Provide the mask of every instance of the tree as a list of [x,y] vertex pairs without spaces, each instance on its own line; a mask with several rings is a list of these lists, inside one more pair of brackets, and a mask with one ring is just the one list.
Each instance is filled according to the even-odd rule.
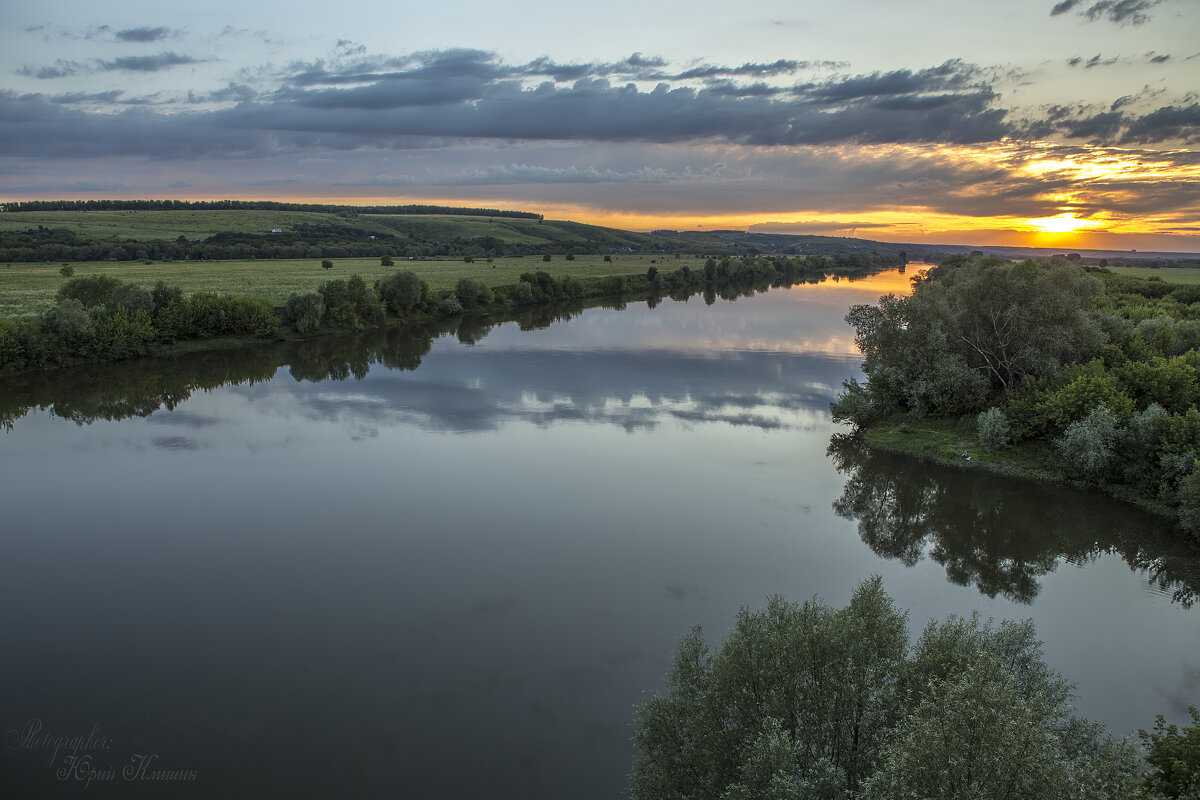
[[325,309],[325,305],[322,295],[317,293],[309,293],[302,295],[293,294],[288,298],[285,308],[285,315],[297,332],[302,334],[311,332],[319,328]]
[[463,277],[456,283],[455,294],[463,308],[473,308],[478,306],[485,305],[491,301],[491,291],[482,280],[472,277]]
[[385,255],[381,257],[380,262],[381,266],[393,266],[394,262],[393,257],[389,255]]
[[425,282],[414,272],[410,270],[400,270],[384,278],[379,284],[379,293],[389,311],[398,316],[402,316],[411,313],[423,302],[427,289]]
[[763,611],[740,610],[734,628],[718,650],[710,652],[698,627],[682,638],[668,673],[665,691],[637,708],[634,738],[638,751],[631,777],[631,795],[636,800],[687,798],[698,800],[901,798],[1127,798],[1136,793],[1137,759],[1133,749],[1071,713],[1071,685],[1046,665],[1031,622],[991,625],[975,616],[931,623],[910,653],[906,620],[875,577],[861,583],[846,608],[833,609],[816,598],[798,605],[773,596]]
[[1151,768],[1145,779],[1146,787],[1163,797],[1185,800],[1200,800],[1200,713],[1196,706],[1189,706],[1188,712],[1194,724],[1180,729],[1174,724],[1166,725],[1164,717],[1158,714],[1153,732],[1139,731],[1139,736],[1148,751],[1146,759]]
[[321,263],[321,267],[327,270],[332,269],[334,265],[331,259],[324,259]]

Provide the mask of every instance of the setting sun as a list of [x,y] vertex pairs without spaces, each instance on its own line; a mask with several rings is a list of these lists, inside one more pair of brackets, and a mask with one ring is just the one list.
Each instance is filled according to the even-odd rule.
[[1089,220],[1080,219],[1071,214],[1061,214],[1054,217],[1028,219],[1028,224],[1036,230],[1047,233],[1067,233],[1101,227],[1102,223]]

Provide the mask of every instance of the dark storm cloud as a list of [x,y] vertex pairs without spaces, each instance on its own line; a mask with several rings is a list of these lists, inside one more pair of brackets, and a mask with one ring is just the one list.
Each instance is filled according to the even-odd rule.
[[[531,87],[520,78],[559,67],[544,61],[511,67],[486,51],[461,49],[335,63],[294,63],[270,91],[239,82],[201,96],[187,95],[189,105],[234,101],[234,107],[158,114],[142,109],[118,110],[123,101],[113,98],[112,114],[84,114],[69,105],[103,100],[101,96],[0,93],[0,151],[12,156],[140,155],[154,158],[231,157],[312,150],[399,149],[469,140],[680,143],[701,141],[762,146],[855,143],[978,143],[1057,132],[1101,143],[1191,141],[1198,135],[1192,107],[1167,107],[1141,117],[1120,104],[1100,114],[1082,108],[1051,110],[1039,119],[1014,119],[979,68],[956,60],[926,69],[840,76],[800,84],[741,83],[728,75],[783,74],[802,61],[732,66],[722,78],[716,68],[704,68],[699,87],[661,82],[652,89],[593,75],[566,85],[548,80]],[[87,69],[153,71],[197,62],[190,56],[167,52],[91,64]],[[636,55],[596,69],[663,70],[663,60]],[[611,177],[599,170],[595,174],[545,173],[547,181],[606,182]],[[65,74],[81,65],[62,61],[53,68]]]
[[119,71],[146,72],[156,72],[176,66],[203,63],[202,59],[170,51],[165,51],[156,55],[119,57],[111,60],[95,60],[84,62],[58,59],[53,66],[34,67],[26,64],[17,70],[17,74],[27,77],[51,80],[89,73]]
[[179,54],[172,51],[165,51],[156,55],[120,57],[112,60],[99,62],[99,69],[105,71],[121,71],[154,72],[170,68],[175,66],[202,63],[202,60],[185,54]]
[[171,29],[164,27],[139,27],[116,31],[115,36],[119,41],[128,42],[138,42],[145,43],[159,41],[167,38],[172,35]]
[[16,70],[16,74],[23,76],[46,80],[52,80],[72,76],[83,70],[84,66],[78,62],[59,59],[53,66],[37,67],[26,65]]
[[1077,9],[1079,15],[1092,21],[1104,19],[1120,24],[1130,23],[1136,25],[1146,23],[1150,18],[1146,11],[1160,4],[1161,0],[1101,0],[1085,8],[1085,0],[1063,0],[1052,7],[1049,15],[1056,16]]

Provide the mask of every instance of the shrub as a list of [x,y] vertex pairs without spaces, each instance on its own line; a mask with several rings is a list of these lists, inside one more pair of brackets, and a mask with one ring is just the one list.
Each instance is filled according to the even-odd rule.
[[1093,409],[1084,419],[1071,423],[1062,437],[1055,442],[1066,471],[1091,482],[1099,481],[1112,463],[1119,432],[1117,418],[1102,404]]
[[261,338],[269,338],[277,335],[280,321],[273,307],[266,300],[257,297],[243,296],[229,299],[230,330],[233,334],[254,336]]
[[123,307],[107,315],[95,325],[95,350],[102,358],[117,360],[145,354],[149,346],[155,339],[157,334],[148,311],[144,309],[137,309],[129,311]]
[[483,281],[477,278],[465,277],[458,281],[454,292],[463,308],[474,308],[478,306],[485,305],[491,301],[491,291]]
[[534,286],[529,282],[522,280],[517,285],[514,300],[514,302],[520,305],[526,305],[531,304],[535,301],[534,294]]
[[128,312],[144,311],[148,313],[154,310],[152,294],[142,287],[129,283],[125,283],[115,288],[112,294],[111,310],[123,309]]
[[441,299],[438,305],[438,310],[440,314],[447,316],[459,314],[463,313],[463,307],[458,298],[454,293],[450,293]]
[[399,317],[411,312],[421,305],[427,292],[427,287],[424,281],[414,272],[410,270],[401,270],[390,275],[381,280],[379,284],[379,293],[388,310]]
[[1191,473],[1181,480],[1179,486],[1180,506],[1179,515],[1180,525],[1200,539],[1200,460],[1196,460],[1193,465]]
[[1002,449],[1008,446],[1010,442],[1010,428],[1006,418],[999,408],[991,407],[976,417],[978,442],[985,448],[994,451]]
[[843,391],[830,406],[833,422],[848,422],[858,427],[864,426],[868,424],[879,415],[874,407],[867,386],[860,384],[854,377],[843,381],[842,387]]
[[331,259],[324,259],[321,263],[321,267],[327,270],[332,269],[334,265]]
[[111,306],[114,291],[122,284],[119,280],[106,275],[89,275],[69,279],[57,292],[57,299],[61,301],[68,300],[78,300],[85,309],[95,306]]
[[466,263],[473,263],[473,258],[470,256],[464,256],[463,258],[463,262]]
[[381,266],[393,266],[394,262],[393,257],[389,255],[385,255],[381,257],[380,262]]
[[61,300],[57,306],[46,313],[42,321],[42,330],[46,336],[50,358],[61,362],[69,359],[81,357],[90,353],[95,339],[94,325],[91,318],[80,300],[73,298]]
[[230,326],[230,316],[227,300],[211,292],[199,292],[192,295],[187,302],[191,317],[191,324],[190,337],[199,338],[208,338],[228,334]]
[[544,254],[542,260],[545,262],[549,262],[552,260],[551,255],[547,254]]
[[285,308],[285,316],[299,334],[309,333],[319,328],[325,309],[324,301],[321,295],[317,293],[310,293],[301,295],[293,294],[288,298]]
[[1145,777],[1145,786],[1158,797],[1173,798],[1184,800],[1200,797],[1200,713],[1195,706],[1189,706],[1188,712],[1194,723],[1180,730],[1175,724],[1166,725],[1164,718],[1158,714],[1154,731],[1149,733],[1144,730],[1137,732],[1148,752],[1146,760],[1152,769]]
[[156,283],[151,291],[151,297],[153,309],[156,312],[174,302],[182,303],[184,300],[184,295],[182,289],[177,286],[169,286],[161,280]]
[[612,259],[611,255],[604,255],[603,257],[603,261],[607,263],[611,263]]
[[181,339],[191,338],[193,334],[193,318],[190,304],[180,296],[178,299],[172,299],[163,305],[156,305],[154,316],[154,325],[157,331],[159,340],[166,343],[171,343]]
[[14,321],[6,319],[0,319],[0,370],[10,370],[22,368],[25,360],[24,351],[19,338],[19,326]]
[[74,266],[67,264],[63,264],[59,271],[60,275],[64,277],[69,278],[73,276],[75,271]]
[[568,261],[572,261],[575,260],[575,255],[572,253],[567,253],[564,257],[564,259]]

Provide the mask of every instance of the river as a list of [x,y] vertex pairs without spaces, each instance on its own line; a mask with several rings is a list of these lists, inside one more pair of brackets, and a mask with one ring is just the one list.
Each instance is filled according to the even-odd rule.
[[[859,281],[831,281],[707,304],[704,298],[572,311],[497,324],[466,323],[454,333],[393,331],[50,373],[1,381],[0,480],[5,505],[0,566],[0,728],[7,733],[0,769],[14,796],[291,797],[621,797],[630,767],[632,708],[661,684],[677,638],[697,623],[716,644],[742,604],[761,606],[772,593],[844,604],[861,579],[879,573],[914,630],[951,613],[1035,619],[1050,664],[1078,683],[1078,710],[1122,733],[1152,725],[1156,712],[1183,723],[1187,704],[1200,702],[1200,608],[1193,607],[1200,559],[1161,521],[1095,493],[1039,487],[868,452],[838,440],[827,408],[844,378],[861,374],[845,310],[887,291],[906,291],[907,277],[892,271]],[[90,783],[63,766],[72,744],[95,772]]]

